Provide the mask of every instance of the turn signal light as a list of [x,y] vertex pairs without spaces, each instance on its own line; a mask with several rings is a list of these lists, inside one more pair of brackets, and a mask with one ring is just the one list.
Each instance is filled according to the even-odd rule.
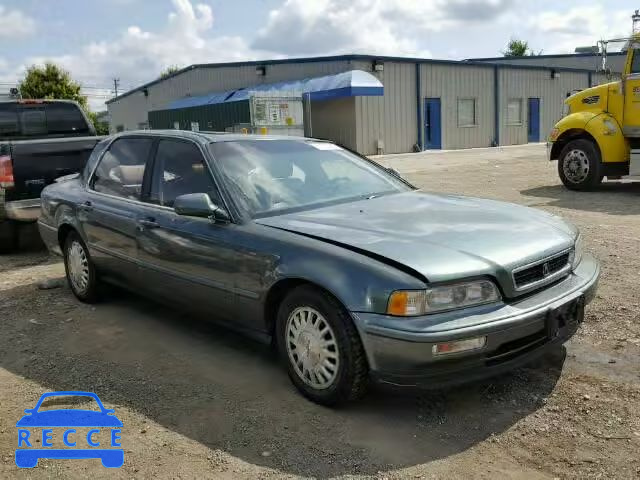
[[486,340],[486,336],[479,337],[449,342],[440,343],[433,345],[432,350],[433,355],[436,356],[444,355],[479,349],[485,346]]

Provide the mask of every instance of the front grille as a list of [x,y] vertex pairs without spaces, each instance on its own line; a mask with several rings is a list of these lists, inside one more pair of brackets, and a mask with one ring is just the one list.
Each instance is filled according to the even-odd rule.
[[513,273],[513,276],[515,285],[517,289],[520,289],[552,277],[559,272],[566,268],[569,262],[570,254],[571,253],[567,252],[529,267],[524,268]]

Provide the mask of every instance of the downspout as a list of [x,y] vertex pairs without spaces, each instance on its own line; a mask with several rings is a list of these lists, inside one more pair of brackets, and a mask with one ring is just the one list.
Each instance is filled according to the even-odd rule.
[[499,69],[496,63],[493,68],[494,68],[494,137],[493,146],[500,146],[500,103],[499,98],[500,94],[499,81]]
[[592,77],[592,73],[590,70],[588,73],[588,86],[590,89],[593,85]]
[[424,150],[423,134],[424,134],[422,114],[421,95],[421,63],[416,63],[416,104],[417,124],[418,136],[417,134],[418,142],[418,146],[420,151]]

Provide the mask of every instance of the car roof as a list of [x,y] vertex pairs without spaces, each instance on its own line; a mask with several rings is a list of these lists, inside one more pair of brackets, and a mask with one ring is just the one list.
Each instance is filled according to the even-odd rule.
[[118,133],[114,135],[114,138],[120,138],[130,136],[154,136],[191,139],[201,141],[208,143],[213,142],[244,141],[281,140],[296,142],[303,141],[315,141],[324,142],[327,140],[316,139],[307,137],[279,135],[246,134],[236,133],[216,132],[200,131],[196,132],[188,130],[164,129],[156,130],[135,130]]

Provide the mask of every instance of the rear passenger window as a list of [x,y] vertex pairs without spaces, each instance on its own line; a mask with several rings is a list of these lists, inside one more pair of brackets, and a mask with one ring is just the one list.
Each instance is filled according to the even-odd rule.
[[105,153],[99,163],[91,183],[92,188],[98,192],[129,199],[140,200],[145,168],[153,140],[145,138],[123,138],[115,141]]
[[44,110],[40,107],[33,108],[32,106],[28,108],[23,108],[20,113],[22,128],[22,135],[46,135],[47,133],[46,119]]
[[89,133],[89,128],[80,110],[75,104],[67,103],[51,103],[46,105],[45,109],[46,113],[48,133],[54,134]]
[[164,206],[172,207],[176,198],[181,195],[195,193],[207,193],[213,202],[220,205],[220,197],[206,165],[202,153],[196,145],[190,142],[171,140],[161,140],[158,146],[155,162],[149,201]]

